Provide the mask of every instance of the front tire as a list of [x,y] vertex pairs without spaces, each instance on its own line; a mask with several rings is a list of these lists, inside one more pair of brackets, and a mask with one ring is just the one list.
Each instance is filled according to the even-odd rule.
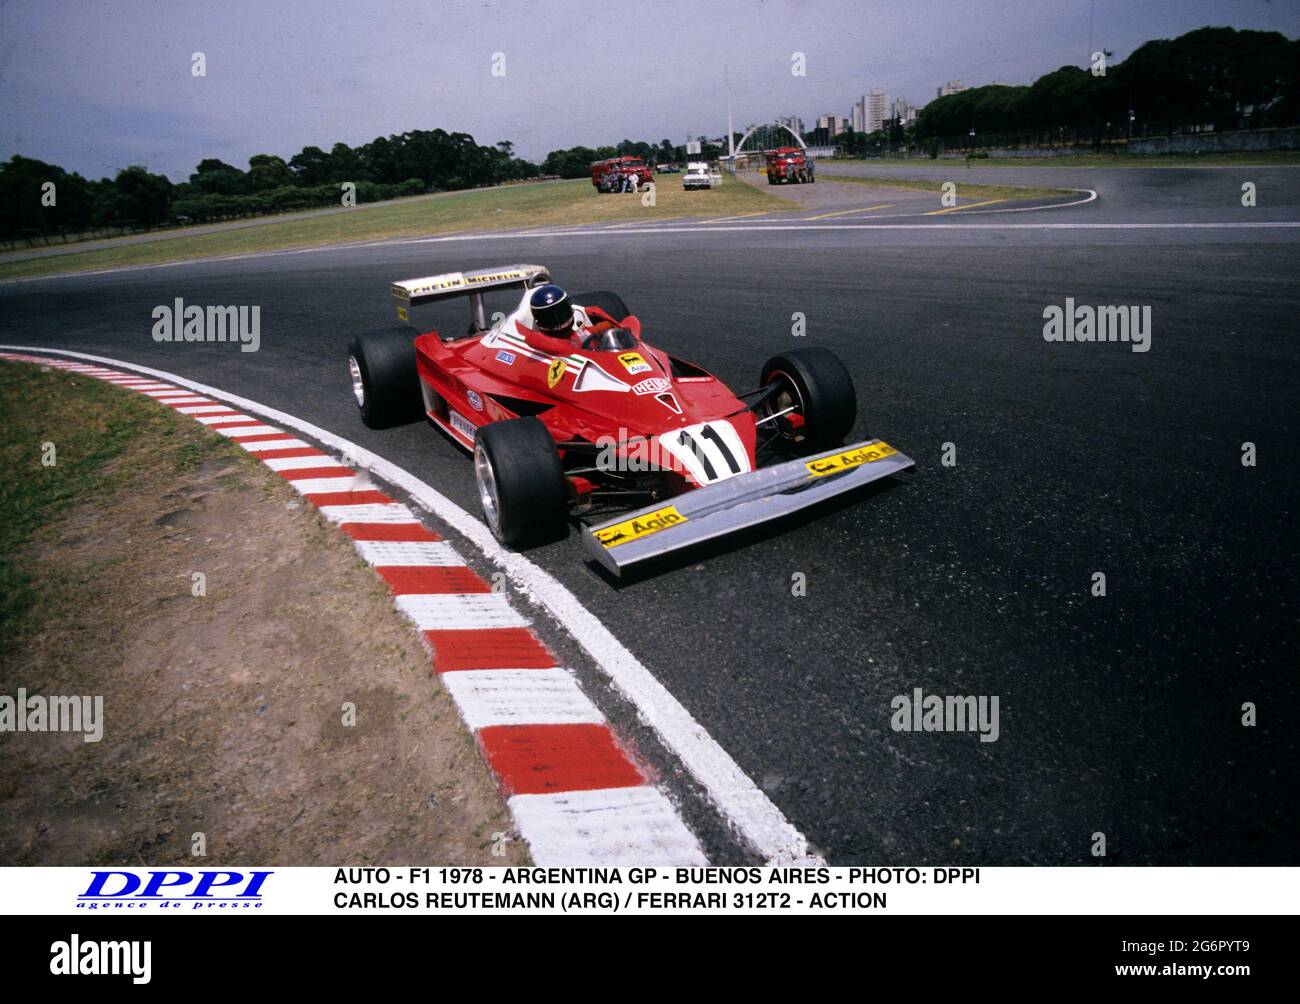
[[810,346],[791,350],[770,358],[761,371],[760,384],[765,387],[777,382],[780,386],[775,395],[764,404],[759,419],[791,409],[788,414],[771,420],[786,444],[797,451],[811,453],[840,444],[850,432],[856,419],[857,403],[852,378],[838,357],[826,348]]
[[415,350],[409,330],[403,326],[355,335],[349,343],[348,362],[353,391],[363,421],[367,427],[374,429],[388,428],[417,419],[423,412]]
[[543,423],[533,416],[490,423],[477,429],[474,453],[475,474],[485,521],[500,542],[513,549],[564,538],[568,530],[569,488],[554,441]]

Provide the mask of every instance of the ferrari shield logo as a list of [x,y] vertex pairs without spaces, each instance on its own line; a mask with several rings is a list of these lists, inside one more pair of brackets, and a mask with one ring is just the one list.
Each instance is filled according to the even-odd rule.
[[566,367],[566,363],[564,359],[560,358],[556,358],[550,364],[548,368],[547,380],[549,388],[554,388],[564,374]]

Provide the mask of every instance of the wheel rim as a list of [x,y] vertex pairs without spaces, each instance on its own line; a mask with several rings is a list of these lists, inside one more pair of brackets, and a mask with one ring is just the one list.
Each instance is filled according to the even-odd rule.
[[365,404],[365,395],[364,382],[360,368],[355,356],[349,355],[348,360],[348,364],[351,377],[353,393],[359,408],[364,408]]
[[481,445],[476,445],[474,455],[474,466],[481,506],[489,526],[495,535],[500,535],[500,516],[498,491],[490,459]]
[[[769,402],[765,412],[769,415],[780,413],[792,408],[794,412],[807,419],[805,406],[796,382],[785,371],[775,370],[769,374],[769,383],[779,380],[781,388]],[[797,433],[783,415],[774,421],[782,436],[794,442],[801,442],[806,436],[802,433]]]

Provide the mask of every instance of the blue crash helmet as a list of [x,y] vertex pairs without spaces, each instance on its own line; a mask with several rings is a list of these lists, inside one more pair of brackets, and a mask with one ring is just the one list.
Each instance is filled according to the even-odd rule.
[[546,284],[536,288],[531,295],[529,303],[536,327],[539,331],[554,336],[564,337],[570,333],[574,324],[574,313],[565,290],[556,284]]

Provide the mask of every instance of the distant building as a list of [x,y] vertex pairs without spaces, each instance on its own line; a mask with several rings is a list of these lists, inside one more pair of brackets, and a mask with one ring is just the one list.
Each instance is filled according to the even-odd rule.
[[775,120],[777,125],[791,129],[802,137],[804,133],[804,125],[802,119],[796,116],[789,117],[779,117]]
[[891,115],[890,99],[887,93],[878,89],[862,96],[860,101],[852,106],[849,117],[849,124],[854,132],[867,133],[881,129],[886,121]]
[[811,146],[830,147],[834,145],[834,139],[848,129],[848,121],[845,116],[832,114],[819,116],[816,122],[816,128],[804,136],[806,142]]
[[824,130],[829,138],[833,138],[843,132],[847,127],[847,121],[845,117],[839,115],[831,114],[820,116],[817,121],[817,130]]
[[887,119],[891,117],[890,100],[888,94],[881,90],[873,90],[863,99],[866,103],[865,112],[865,131],[869,133],[881,129]]
[[970,88],[961,83],[960,80],[953,79],[948,81],[946,84],[938,88],[937,96],[942,97],[947,96],[961,92]]
[[914,123],[917,116],[918,109],[908,101],[902,98],[896,98],[892,105],[891,117],[897,119],[904,126]]

